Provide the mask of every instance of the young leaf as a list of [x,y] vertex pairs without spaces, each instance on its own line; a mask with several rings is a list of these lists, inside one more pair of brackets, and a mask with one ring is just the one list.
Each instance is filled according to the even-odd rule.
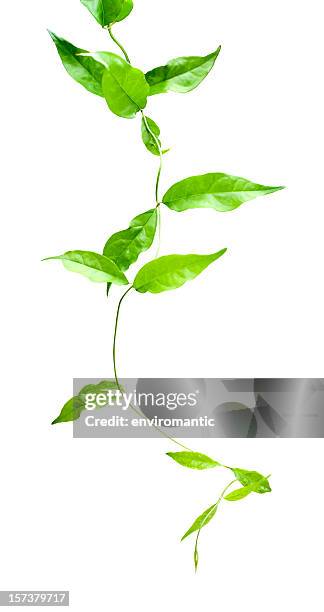
[[91,13],[102,27],[121,21],[129,15],[133,8],[133,0],[81,0],[81,2]]
[[150,248],[154,240],[157,224],[157,209],[152,209],[136,217],[132,220],[128,229],[117,233],[111,236],[105,245],[103,253],[106,257],[115,262],[120,270],[127,271],[130,265],[136,262],[140,254]]
[[[145,119],[143,117],[141,126],[142,134],[142,139],[144,144],[148,150],[150,152],[155,155],[159,156],[160,154],[159,149],[155,140],[150,132],[154,134],[158,141],[161,148],[161,142],[159,138],[160,134],[160,129],[156,123],[153,120],[146,116]],[[162,154],[168,153],[169,149],[162,151]]]
[[60,414],[52,423],[52,425],[65,422],[69,422],[77,420],[80,416],[82,412],[86,409],[85,402],[86,401],[85,394],[93,394],[106,393],[110,390],[118,390],[117,384],[113,381],[103,381],[96,385],[89,385],[83,388],[78,395],[70,399],[63,407]]
[[211,208],[218,211],[223,212],[231,211],[237,208],[243,203],[253,199],[259,196],[267,195],[285,188],[283,187],[274,187],[266,186],[254,183],[242,178],[221,173],[210,173],[208,174],[190,177],[175,184],[167,191],[163,198],[163,202],[170,208],[179,212],[189,209],[196,208]]
[[165,256],[154,260],[148,263],[138,272],[133,285],[136,290],[141,293],[158,293],[179,288],[188,281],[193,279],[212,263],[223,255],[227,249],[224,249],[214,254],[208,255],[175,255]]
[[70,399],[63,407],[60,414],[51,424],[54,425],[60,423],[70,422],[79,419],[81,413],[85,408],[84,402],[77,396]]
[[53,260],[61,260],[64,266],[67,270],[81,274],[93,282],[98,282],[113,283],[119,285],[127,285],[129,281],[113,261],[102,255],[93,252],[85,251],[71,251],[59,256],[46,258],[42,261]]
[[89,55],[87,51],[76,47],[64,39],[49,31],[50,36],[55,44],[63,65],[70,76],[76,81],[92,93],[103,97],[102,86],[102,78],[104,70],[104,66]]
[[189,92],[196,88],[207,76],[213,67],[221,49],[220,45],[216,51],[204,57],[191,56],[189,57],[181,57],[171,60],[164,66],[157,67],[146,74],[146,79],[150,86],[150,95],[165,93],[171,91],[179,93],[184,93]]
[[181,465],[192,469],[203,470],[213,468],[221,465],[220,463],[203,454],[195,452],[190,452],[182,451],[180,452],[171,452],[167,453],[167,455]]
[[122,58],[113,53],[107,52],[101,52],[98,54],[94,54],[93,57],[100,57],[106,67],[103,73],[102,84],[103,93],[109,108],[112,112],[121,117],[128,118],[134,118],[139,110],[144,109],[147,103],[147,97],[149,93],[149,86],[146,81],[143,73],[138,69],[133,67]]
[[217,511],[218,507],[218,503],[216,503],[204,512],[196,519],[192,525],[184,535],[181,539],[182,542],[185,539],[194,532],[199,531],[210,522],[215,515]]
[[243,470],[239,468],[231,468],[231,470],[234,474],[238,481],[244,486],[252,485],[256,485],[254,492],[262,494],[269,492],[271,492],[271,488],[269,482],[266,477],[259,473],[255,471]]
[[230,493],[224,497],[225,500],[230,501],[238,501],[245,498],[252,493],[261,493],[260,488],[262,489],[264,487],[268,489],[261,492],[270,492],[271,490],[268,480],[268,477],[261,477],[254,481],[250,484],[243,487],[235,490]]

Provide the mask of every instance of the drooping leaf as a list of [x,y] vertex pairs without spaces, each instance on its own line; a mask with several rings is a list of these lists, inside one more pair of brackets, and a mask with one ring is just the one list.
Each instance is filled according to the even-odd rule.
[[201,514],[194,522],[181,539],[181,542],[194,532],[199,531],[210,522],[215,515],[218,507],[218,503],[216,503]]
[[77,396],[70,399],[63,407],[60,414],[51,424],[54,425],[59,423],[75,421],[80,417],[81,413],[85,408],[84,402]]
[[242,204],[259,196],[270,194],[285,188],[283,187],[274,187],[266,186],[254,183],[242,178],[221,173],[210,173],[208,174],[190,177],[175,184],[167,191],[163,198],[163,202],[170,208],[179,212],[194,208],[211,208],[221,212],[225,212],[233,210],[237,208]]
[[108,390],[117,391],[118,387],[114,381],[103,381],[96,385],[88,385],[84,387],[81,390],[78,395],[70,399],[63,407],[60,414],[52,423],[52,425],[74,421],[78,419],[83,411],[86,409],[86,394],[92,394],[97,395],[101,393],[107,393]]
[[214,254],[208,255],[173,255],[161,257],[146,264],[138,273],[133,284],[134,288],[141,293],[158,293],[179,288],[188,281],[193,279],[198,276],[201,272],[225,253],[227,249],[224,249]]
[[150,248],[154,240],[157,224],[157,209],[152,209],[136,217],[132,220],[128,229],[117,233],[111,236],[105,245],[103,253],[106,257],[115,262],[120,270],[127,271],[130,265],[136,262],[140,254]]
[[[150,118],[146,116],[146,117],[142,119],[141,129],[142,133],[142,139],[144,144],[148,150],[150,152],[155,155],[159,156],[160,154],[159,148],[155,139],[152,137],[152,132],[158,141],[160,147],[161,149],[161,142],[159,137],[160,135],[160,129],[156,123]],[[162,154],[168,153],[169,149],[162,151]]]
[[254,492],[262,494],[269,492],[271,492],[271,488],[269,482],[266,477],[259,473],[255,471],[243,470],[239,468],[230,468],[239,482],[244,486],[252,485],[256,485]]
[[138,111],[145,108],[149,91],[149,87],[142,72],[138,69],[133,67],[121,57],[113,53],[108,52],[92,53],[92,57],[101,61],[106,67],[103,73],[102,84],[103,93],[109,108],[112,112],[121,117],[128,118],[134,118]]
[[196,88],[207,76],[213,67],[221,49],[220,45],[216,51],[204,57],[191,56],[187,57],[180,57],[169,61],[166,65],[158,67],[150,71],[145,75],[150,87],[150,95],[165,93],[171,91],[179,93],[184,93],[189,92]]
[[103,255],[97,253],[86,251],[70,251],[60,256],[46,258],[42,261],[53,260],[61,260],[64,266],[67,270],[81,274],[93,282],[98,282],[113,283],[119,285],[127,285],[128,281],[123,272],[119,269],[115,263]]
[[220,463],[201,453],[185,451],[179,452],[171,452],[167,453],[167,455],[181,465],[192,469],[203,470],[213,468],[221,465]]
[[129,15],[133,8],[133,0],[81,0],[81,2],[90,12],[101,26],[104,27],[123,20]]
[[64,39],[49,31],[51,37],[55,44],[63,65],[70,76],[89,91],[94,94],[103,97],[102,86],[102,78],[104,70],[104,66],[100,62],[96,60],[86,51],[75,46]]
[[268,482],[268,477],[262,477],[256,480],[250,484],[243,487],[235,490],[230,493],[224,497],[225,500],[230,501],[238,501],[245,498],[252,493],[261,493],[260,488],[266,487],[268,491],[262,491],[263,493],[272,491]]

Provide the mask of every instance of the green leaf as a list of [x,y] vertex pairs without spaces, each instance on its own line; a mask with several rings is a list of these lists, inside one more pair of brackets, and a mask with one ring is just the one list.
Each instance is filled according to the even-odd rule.
[[151,247],[155,236],[157,224],[157,209],[152,209],[136,217],[132,220],[128,229],[117,233],[111,236],[105,245],[103,253],[106,257],[115,262],[119,269],[123,271],[128,270],[131,264],[135,263],[138,259],[139,255]]
[[127,279],[115,263],[103,255],[87,251],[70,251],[60,256],[46,258],[42,261],[53,260],[61,260],[64,266],[67,270],[81,274],[93,282],[98,282],[113,283],[119,285],[125,285],[129,284]]
[[102,86],[102,78],[104,70],[104,66],[93,58],[88,52],[75,46],[64,39],[49,31],[51,37],[55,44],[63,65],[70,76],[76,81],[92,93],[103,97]]
[[210,522],[215,515],[217,511],[218,507],[218,503],[216,503],[200,515],[194,522],[181,539],[181,542],[194,532],[199,531]]
[[254,183],[242,178],[221,173],[211,173],[187,178],[173,185],[163,197],[163,201],[169,208],[179,212],[189,209],[196,208],[211,208],[221,212],[225,212],[233,210],[237,208],[242,204],[259,196],[267,195],[285,188],[283,187],[274,187],[266,186]]
[[[159,156],[160,154],[159,148],[155,139],[153,138],[152,133],[154,134],[161,148],[161,142],[159,137],[160,135],[160,129],[156,123],[150,118],[146,116],[146,117],[142,119],[142,123],[141,127],[142,133],[142,139],[144,144],[148,150],[150,152],[155,155]],[[162,151],[162,154],[168,153],[169,149]]]
[[171,452],[167,453],[167,455],[181,465],[192,469],[203,470],[213,468],[221,465],[220,463],[203,454],[195,452],[189,452],[183,451],[181,452]]
[[254,481],[250,484],[241,488],[235,490],[228,494],[228,495],[223,498],[228,501],[238,501],[245,498],[252,493],[260,493],[262,488],[267,488],[267,491],[262,491],[263,493],[272,491],[271,490],[268,480],[268,477],[261,476],[260,478]]
[[206,77],[212,69],[221,49],[220,45],[216,51],[204,57],[191,56],[189,57],[181,57],[171,60],[164,66],[157,67],[146,74],[146,79],[150,86],[150,95],[165,93],[171,91],[179,93],[186,93],[196,88]]
[[69,422],[77,420],[80,416],[82,412],[86,409],[85,403],[86,399],[85,396],[88,394],[95,394],[106,393],[110,390],[118,390],[118,387],[114,381],[103,381],[96,385],[88,385],[83,388],[78,395],[70,399],[63,407],[60,414],[52,423],[52,425],[65,422]]
[[244,486],[252,485],[256,485],[254,492],[261,494],[271,492],[271,488],[269,482],[266,477],[259,473],[255,471],[243,470],[239,468],[231,468],[231,470],[234,474],[238,481]]
[[212,263],[223,255],[227,249],[224,249],[214,254],[208,255],[175,255],[165,256],[154,260],[148,263],[138,272],[133,285],[136,290],[141,293],[158,293],[179,288],[188,281],[193,279]]
[[90,12],[101,26],[104,27],[123,20],[129,15],[133,8],[133,0],[81,0],[81,2]]
[[121,117],[128,118],[134,118],[137,112],[146,107],[149,91],[149,87],[142,72],[138,69],[133,67],[121,57],[113,53],[106,52],[92,54],[93,58],[101,60],[107,68],[103,71],[102,85],[103,93],[109,108],[112,112]]

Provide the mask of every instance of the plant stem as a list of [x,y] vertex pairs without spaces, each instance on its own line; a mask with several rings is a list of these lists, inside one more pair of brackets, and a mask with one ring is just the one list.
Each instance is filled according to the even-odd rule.
[[159,152],[159,166],[156,179],[155,188],[155,197],[157,213],[158,216],[157,223],[158,230],[157,235],[158,238],[157,243],[157,249],[156,253],[155,258],[157,258],[159,254],[161,241],[161,216],[160,205],[161,203],[159,195],[159,188],[162,170],[163,168],[163,154],[160,142],[158,137],[154,133],[151,129],[148,122],[143,110],[141,112],[143,121],[147,130],[151,136],[155,143]]
[[[114,335],[113,348],[113,357],[114,375],[116,384],[120,392],[123,393],[123,390],[120,384],[117,371],[116,354],[117,340],[118,326],[121,307],[123,301],[127,295],[133,288],[131,285],[123,295],[120,300],[118,306],[116,316]],[[157,426],[153,425],[154,429],[161,433],[165,437],[171,441],[187,451],[194,452],[190,448],[184,445],[180,442],[170,436]],[[144,418],[148,421],[151,421],[145,414],[140,411],[132,404],[130,404],[130,407],[139,417]]]
[[114,35],[112,31],[112,26],[115,24],[112,24],[107,27],[109,34],[111,38],[114,42],[119,48],[122,52],[127,62],[131,64],[130,59],[124,47],[123,46],[117,39]]
[[[161,221],[160,206],[159,189],[160,181],[163,165],[163,154],[160,142],[159,140],[150,128],[147,119],[142,109],[141,111],[143,121],[148,132],[151,136],[156,145],[159,152],[159,167],[158,169],[155,187],[155,198],[158,217],[158,243],[155,258],[157,258],[159,254],[160,249],[161,237]],[[112,24],[106,27],[112,40],[119,48],[122,52],[127,62],[131,63],[129,56],[126,50],[123,46],[114,35],[112,31],[112,26],[115,24]]]

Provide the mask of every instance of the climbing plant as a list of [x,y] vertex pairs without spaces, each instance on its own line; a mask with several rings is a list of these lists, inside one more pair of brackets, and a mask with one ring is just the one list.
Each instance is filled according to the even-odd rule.
[[[109,237],[101,252],[93,252],[84,250],[68,251],[59,256],[46,258],[60,260],[67,270],[81,274],[93,282],[106,284],[107,296],[110,289],[114,285],[128,287],[120,299],[117,310],[112,351],[114,374],[114,380],[84,387],[77,396],[70,399],[64,406],[54,424],[77,420],[85,408],[86,393],[101,393],[107,390],[121,390],[116,361],[116,346],[120,309],[125,298],[132,291],[142,294],[149,293],[155,294],[179,288],[188,281],[192,280],[213,263],[225,255],[227,248],[222,248],[211,254],[173,254],[155,258],[143,266],[131,282],[125,274],[144,252],[151,248],[156,237],[160,245],[161,206],[180,212],[195,208],[211,208],[219,212],[233,211],[244,203],[257,197],[273,193],[284,188],[267,186],[236,176],[218,172],[185,178],[171,186],[164,195],[160,195],[160,181],[165,154],[169,151],[162,146],[160,127],[144,110],[153,96],[168,92],[187,93],[197,88],[212,70],[221,50],[220,46],[214,51],[204,56],[185,56],[170,60],[165,65],[154,68],[145,73],[133,65],[126,50],[113,33],[114,25],[128,17],[133,8],[133,0],[80,0],[102,28],[106,29],[112,41],[118,48],[119,54],[109,51],[89,52],[50,32],[52,38],[64,67],[70,76],[91,93],[103,98],[112,113],[126,119],[134,119],[139,115],[141,122],[141,137],[148,152],[159,158],[155,186],[155,201],[152,209],[140,213],[130,222],[129,227]],[[183,540],[195,533],[194,564],[198,568],[198,544],[201,531],[214,517],[223,500],[231,502],[240,500],[253,493],[263,494],[271,491],[269,479],[258,472],[226,466],[202,454],[193,451],[177,440],[170,438],[175,445],[181,446],[181,451],[167,453],[169,457],[182,466],[197,470],[223,468],[231,472],[233,478],[213,504],[198,517],[184,535]],[[163,430],[159,430],[164,436],[169,437]]]

